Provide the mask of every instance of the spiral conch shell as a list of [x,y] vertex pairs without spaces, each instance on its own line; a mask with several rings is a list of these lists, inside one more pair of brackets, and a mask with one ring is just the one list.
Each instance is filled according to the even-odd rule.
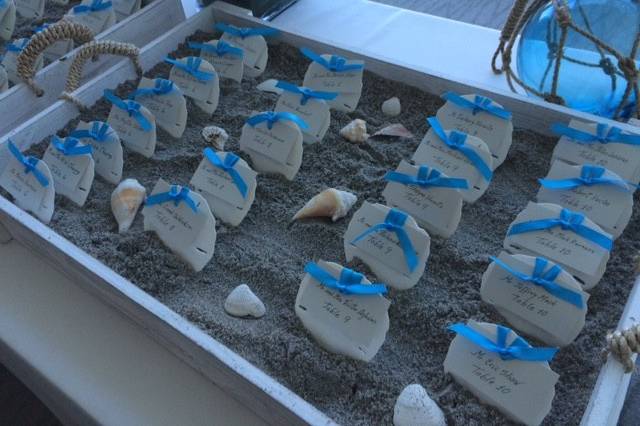
[[118,233],[126,232],[130,227],[140,206],[144,200],[146,195],[146,189],[135,179],[126,179],[116,187],[111,196],[111,208],[114,216],[119,226]]
[[331,217],[334,222],[340,218],[344,217],[355,203],[358,199],[355,195],[349,192],[335,189],[336,188],[330,188],[321,192],[312,198],[294,215],[293,220],[295,220],[312,217]]

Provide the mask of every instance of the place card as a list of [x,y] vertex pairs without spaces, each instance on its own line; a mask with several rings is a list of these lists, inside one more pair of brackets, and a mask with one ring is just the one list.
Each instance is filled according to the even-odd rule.
[[331,108],[345,112],[351,112],[355,110],[358,104],[361,94],[363,85],[362,81],[364,66],[364,61],[360,60],[350,60],[337,55],[333,55],[325,54],[319,55],[307,48],[302,48],[301,51],[306,57],[312,60],[304,76],[303,86],[312,90],[328,92],[335,92],[340,93],[335,99],[328,101]]
[[16,8],[15,4],[13,0],[6,0],[0,4],[0,39],[5,40],[10,40],[12,37],[14,31],[16,18]]
[[590,123],[573,119],[568,126],[558,123],[552,126],[552,131],[561,136],[553,152],[552,160],[561,160],[574,164],[590,164],[602,166],[615,173],[625,180],[635,184],[640,183],[640,134],[632,134],[615,127],[611,127],[602,123]]
[[415,286],[425,270],[430,248],[430,238],[428,233],[419,226],[412,217],[397,209],[393,209],[378,203],[365,202],[354,214],[344,235],[344,244],[346,259],[350,262],[355,256],[363,261],[380,280],[393,287],[401,290],[405,290]]
[[9,140],[6,145],[9,151],[8,163],[0,176],[0,186],[12,195],[16,205],[24,210],[32,213],[45,224],[49,223],[54,212],[55,190],[54,180],[46,163],[32,156],[24,156],[16,146]]
[[250,77],[258,77],[265,71],[268,60],[268,46],[265,37],[276,35],[279,31],[269,28],[241,28],[219,22],[215,27],[223,33],[220,39],[242,49],[243,50],[244,74]]
[[123,170],[123,151],[120,139],[117,133],[107,122],[95,121],[88,122],[80,121],[75,130],[69,136],[79,139],[83,143],[92,147],[92,154],[95,164],[95,172],[109,183],[116,185],[121,181]]
[[629,222],[633,208],[633,194],[636,189],[635,185],[630,184],[614,173],[601,166],[585,165],[572,165],[556,159],[552,164],[547,176],[540,180],[541,186],[537,195],[537,202],[552,203],[584,214],[609,233],[615,238],[619,237]]
[[583,291],[581,285],[567,272],[558,265],[543,258],[519,254],[511,255],[502,251],[497,259],[493,260],[483,275],[480,293],[483,301],[491,305],[517,329],[547,344],[554,346],[566,346],[573,342],[584,327],[589,295]]
[[9,81],[7,73],[4,67],[0,65],[0,93],[4,92],[4,91],[8,90]]
[[115,24],[117,20],[113,5],[110,0],[83,0],[79,5],[74,7],[65,15],[64,19],[87,26],[91,30],[94,35],[98,34],[109,28]]
[[149,110],[154,116],[156,121],[156,125],[163,129],[174,138],[180,138],[183,134],[186,127],[187,119],[187,111],[186,100],[179,86],[175,84],[170,80],[160,78],[152,79],[142,77],[135,92],[131,94],[129,98],[138,102]]
[[455,324],[448,328],[458,334],[451,343],[444,364],[444,371],[448,373],[459,383],[483,402],[496,408],[513,421],[531,426],[540,425],[551,409],[553,399],[555,395],[555,386],[560,376],[551,370],[549,363],[557,350],[553,348],[534,348],[509,328],[498,325],[470,320],[465,324]]
[[586,290],[593,288],[599,281],[604,273],[613,243],[610,235],[588,218],[583,215],[554,204],[530,202],[524,210],[518,214],[515,220],[510,226],[504,241],[504,248],[510,252],[529,254],[542,257],[559,264],[576,278]]
[[[6,46],[6,50],[1,63],[5,70],[11,83],[18,84],[22,82],[17,72],[17,58],[22,51],[27,45],[29,41],[29,38],[21,38],[15,40]],[[35,60],[34,67],[35,72],[39,71],[43,65],[43,59],[41,55]]]
[[200,57],[213,65],[220,78],[224,78],[233,80],[239,83],[243,80],[244,64],[243,59],[244,53],[242,49],[222,40],[212,40],[205,43],[199,43],[189,42],[189,47],[200,50]]
[[148,158],[152,157],[155,151],[156,143],[156,125],[154,116],[149,110],[136,101],[119,99],[116,95],[109,91],[105,90],[104,97],[113,104],[107,120],[107,122],[116,132],[126,147]]
[[293,180],[299,169],[302,161],[303,148],[302,144],[303,138],[301,128],[307,127],[305,122],[296,115],[285,112],[264,112],[252,115],[244,125],[239,143],[241,150],[249,154],[254,167],[258,172],[282,174],[287,180]]
[[[60,40],[52,44],[43,51],[42,54],[47,61],[52,62],[60,58],[65,55],[73,49],[74,43],[73,39],[67,39],[63,40]],[[51,25],[46,23],[34,29],[36,34],[41,32],[48,28]]]
[[201,271],[211,259],[214,253],[216,238],[215,219],[206,200],[199,194],[179,185],[171,185],[159,178],[152,192],[147,198],[142,213],[144,217],[144,231],[155,231],[163,243],[197,272]]
[[207,61],[197,57],[191,56],[174,60],[170,58],[165,58],[165,62],[172,64],[169,79],[175,83],[182,91],[183,95],[193,99],[195,104],[206,113],[211,114],[217,109],[219,98],[219,78],[213,66]]
[[28,19],[38,19],[42,18],[44,14],[45,0],[14,0],[15,5],[17,13],[22,17]]
[[255,198],[255,192],[257,185],[256,177],[257,173],[250,168],[246,162],[231,152],[216,152],[210,148],[205,148],[204,157],[193,176],[190,183],[207,201],[215,217],[232,226],[238,226],[247,214]]
[[116,16],[117,22],[119,22],[141,9],[141,0],[112,0],[113,6]]
[[389,206],[398,208],[410,214],[420,226],[427,230],[429,234],[433,234],[448,238],[455,232],[461,219],[463,202],[460,190],[467,187],[467,180],[456,178],[449,178],[436,169],[425,166],[414,166],[404,160],[402,160],[395,172],[389,172],[384,176],[388,183],[382,194]]
[[61,139],[54,135],[47,149],[44,154],[43,159],[48,166],[54,179],[56,192],[66,197],[76,204],[81,207],[85,204],[91,188],[94,178],[94,169],[95,165],[92,155],[92,149],[91,145],[85,145],[78,139],[70,137]]
[[363,275],[335,263],[321,260],[317,264],[312,262],[305,267],[305,274],[298,291],[295,304],[295,312],[305,327],[322,347],[330,352],[350,357],[362,361],[370,362],[384,343],[389,326],[388,310],[391,302],[382,295],[386,293],[385,285],[373,284]]
[[447,101],[438,111],[436,117],[445,129],[456,130],[478,138],[485,142],[492,155],[494,168],[496,168],[503,163],[512,143],[513,126],[511,113],[505,109],[499,104],[489,98],[474,94],[460,95],[453,92],[447,92],[441,96]]

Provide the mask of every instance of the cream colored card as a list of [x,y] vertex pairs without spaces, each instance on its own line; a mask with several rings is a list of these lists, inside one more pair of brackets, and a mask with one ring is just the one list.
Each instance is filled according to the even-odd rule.
[[243,57],[244,69],[243,73],[250,77],[258,77],[265,71],[268,61],[268,46],[264,37],[260,35],[252,36],[243,38],[235,36],[226,32],[219,38],[222,40],[242,49],[244,53]]
[[123,168],[123,151],[121,142],[119,137],[115,130],[105,122],[97,121],[88,122],[80,121],[75,130],[71,135],[81,140],[83,143],[91,145],[93,150],[92,154],[95,164],[95,172],[109,183],[118,184],[122,178]]
[[[148,109],[141,105],[139,111],[151,125],[151,129],[146,132],[135,117],[130,115],[127,111],[113,104],[107,122],[117,133],[121,140],[127,148],[148,158],[152,157],[155,151],[156,143],[156,125],[154,116]],[[127,100],[123,102],[136,104],[136,101]]]
[[[542,182],[537,197],[537,202],[552,203],[584,214],[616,238],[620,236],[630,220],[633,208],[633,194],[635,187],[623,181],[621,177],[606,169],[601,177],[588,178],[593,167],[586,165],[572,165],[556,159],[552,164],[548,174]],[[556,180],[562,183],[570,183],[571,180],[581,185],[574,188],[560,189],[552,188],[542,184],[548,181],[553,186]],[[609,180],[609,183],[600,183],[603,179]],[[585,180],[592,183],[586,185]]]
[[192,98],[197,106],[208,114],[212,114],[217,108],[219,100],[219,78],[214,67],[207,61],[197,57],[187,57],[175,60],[179,65],[174,64],[171,69],[169,79],[175,83],[182,91],[185,96]]
[[[530,426],[540,425],[550,410],[555,393],[555,386],[560,376],[552,371],[548,362],[541,361],[503,360],[500,355],[485,349],[461,335],[457,335],[450,345],[444,364],[444,370],[453,376],[456,381],[471,392],[483,402],[496,408],[509,418],[517,422]],[[495,324],[476,322],[471,320],[466,324],[494,343],[497,338],[497,328]],[[518,337],[514,332],[510,332],[507,338],[508,346]]]
[[324,137],[330,125],[330,110],[328,105],[324,100],[311,98],[303,103],[301,95],[290,92],[284,91],[280,96],[276,104],[274,111],[279,112],[290,112],[296,114],[307,123],[308,128],[302,129],[303,135],[303,141],[306,143],[315,143],[321,141]]
[[[384,229],[380,228],[372,230],[376,226],[391,222],[398,226],[392,219],[394,212],[401,216],[406,214],[377,203],[364,202],[362,206],[355,212],[344,235],[344,242],[345,254],[347,261],[351,261],[354,257],[361,259],[383,283],[401,290],[405,290],[415,286],[425,271],[430,249],[430,238],[428,233],[417,225],[414,219],[407,215],[401,228],[404,232],[404,236],[392,229]],[[411,245],[412,250],[405,252],[402,244],[405,235]],[[415,265],[410,265],[412,256],[415,260]]]
[[[514,234],[514,227],[527,222],[536,221],[557,220],[561,219],[563,208],[554,204],[530,202],[524,210],[520,212],[510,227],[504,242],[504,248],[513,253],[520,253],[543,257],[559,264],[576,278],[586,290],[593,288],[599,281],[604,273],[610,254],[610,250],[603,246],[577,233],[571,229],[563,229],[567,226],[558,225],[547,229]],[[588,229],[592,233],[599,235],[601,239],[606,240],[611,244],[611,236],[586,216],[579,227]],[[564,222],[576,221],[575,216]]]
[[0,39],[7,41],[12,38],[15,26],[16,16],[16,8],[14,0],[5,0],[2,6],[0,6]]
[[[251,169],[245,161],[231,153],[223,152],[216,152],[206,147],[204,157],[193,176],[190,183],[207,201],[215,217],[233,226],[238,226],[247,214],[255,198],[257,183],[256,179],[257,173]],[[244,186],[239,186],[230,172],[223,167],[231,167],[244,184]],[[228,156],[236,162],[232,166],[228,165],[233,162],[226,161]],[[210,158],[222,163],[223,168],[217,163],[213,163]]]
[[54,179],[56,192],[66,197],[77,205],[81,207],[85,204],[93,183],[95,164],[90,152],[79,154],[74,153],[74,150],[81,150],[85,147],[92,147],[89,145],[85,145],[77,139],[72,138],[58,139],[54,136],[43,156],[43,160],[47,164]]
[[180,138],[183,134],[186,127],[187,119],[187,111],[186,100],[179,86],[170,80],[160,78],[152,79],[142,77],[138,85],[138,91],[134,92],[134,99],[148,109],[154,116],[156,121],[156,125],[169,133],[173,138]]
[[[203,44],[206,46],[210,46],[210,48],[200,48],[200,57],[213,65],[220,78],[224,78],[233,80],[237,82],[241,82],[243,77],[244,69],[244,64],[243,60],[244,52],[241,48],[222,41],[222,46],[218,49],[219,40],[212,40]],[[240,55],[234,51],[225,51],[224,46],[228,45],[232,48],[240,49]]]
[[[551,346],[568,346],[584,328],[589,295],[583,291],[581,285],[567,272],[563,270],[554,278],[556,263],[521,254],[511,255],[502,251],[496,261],[492,262],[483,275],[480,293],[483,301],[494,307],[516,329]],[[551,283],[561,288],[557,292],[552,286],[550,291],[532,279],[542,280],[546,283]],[[538,274],[535,270],[537,261],[545,267]],[[522,275],[519,276],[504,268],[502,264]]]
[[116,15],[113,6],[98,10],[78,11],[77,7],[90,7],[95,3],[99,3],[103,4],[110,3],[109,1],[91,0],[83,0],[80,5],[75,7],[68,11],[64,18],[73,22],[87,26],[91,30],[94,35],[96,35],[104,31],[114,25],[117,21]]
[[119,22],[138,11],[141,7],[141,0],[112,0],[113,6],[116,16],[117,22]]
[[149,199],[160,194],[173,192],[175,194],[181,193],[183,187],[169,184],[160,178],[147,200],[142,211],[144,218],[144,231],[154,231],[166,246],[186,262],[197,272],[201,271],[211,259],[214,253],[216,238],[215,219],[211,212],[207,201],[199,194],[190,190],[187,195],[193,204],[194,209],[184,200],[177,201],[172,200],[151,204]]
[[[4,67],[10,82],[14,84],[18,84],[22,82],[17,73],[17,57],[28,43],[30,39],[26,38],[21,38],[13,41],[11,45],[16,47],[17,50],[13,50],[12,48],[8,48],[3,57],[1,65]],[[37,72],[43,67],[43,58],[41,54],[36,60],[34,66],[34,70]]]
[[[370,361],[377,353],[385,340],[389,325],[388,309],[390,305],[390,301],[380,294],[368,295],[346,294],[322,284],[310,274],[306,273],[300,285],[296,299],[295,311],[305,327],[322,347],[331,352],[348,356],[357,360]],[[317,265],[339,281],[343,268],[340,264],[320,260]],[[367,285],[372,283],[364,276],[360,283]]]
[[45,0],[14,0],[17,13],[22,17],[28,19],[41,19],[44,14]]
[[[339,96],[335,99],[328,102],[331,108],[345,112],[351,112],[355,110],[359,102],[363,85],[362,81],[364,61],[360,60],[345,60],[344,64],[348,66],[363,66],[359,69],[343,71],[332,71],[316,61],[311,62],[304,76],[303,86],[307,87],[313,90],[328,92],[338,92]],[[332,59],[332,55],[324,54],[320,57],[325,61],[330,62]]]

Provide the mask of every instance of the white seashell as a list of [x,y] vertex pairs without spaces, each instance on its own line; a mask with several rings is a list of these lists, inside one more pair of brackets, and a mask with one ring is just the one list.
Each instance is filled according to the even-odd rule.
[[367,133],[366,122],[361,119],[355,119],[340,130],[340,135],[346,139],[352,142],[359,143],[365,142],[369,136]]
[[256,86],[257,89],[261,91],[277,94],[279,95],[283,93],[283,89],[276,87],[278,80],[272,79],[268,79]]
[[381,108],[384,115],[393,117],[398,116],[401,112],[401,106],[400,101],[397,97],[393,97],[383,102]]
[[119,233],[126,232],[130,227],[140,206],[145,198],[146,190],[136,179],[126,179],[119,184],[114,190],[111,196],[111,208],[114,216],[119,226]]
[[394,407],[394,411],[393,422],[395,426],[446,426],[446,421],[442,411],[435,402],[429,396],[426,390],[420,384],[411,384],[404,389],[399,396]]
[[208,142],[212,144],[214,148],[220,151],[224,150],[225,144],[229,137],[228,133],[223,129],[219,127],[215,126],[208,126],[204,127],[201,133],[203,138]]
[[265,315],[266,311],[265,305],[263,303],[251,290],[247,284],[241,284],[234,289],[228,296],[224,304],[225,311],[229,314],[236,317],[245,317],[249,316],[259,318]]
[[357,200],[357,196],[349,192],[330,188],[321,192],[312,198],[294,215],[293,220],[295,220],[312,217],[331,217],[334,222],[338,219],[345,216]]
[[378,131],[371,136],[372,138],[379,137],[386,137],[409,138],[413,138],[414,135],[400,123],[395,123],[397,124],[392,124]]

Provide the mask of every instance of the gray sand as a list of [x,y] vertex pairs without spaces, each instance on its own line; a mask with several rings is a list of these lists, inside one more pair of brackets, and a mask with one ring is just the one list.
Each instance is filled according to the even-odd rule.
[[[488,264],[488,256],[499,253],[508,225],[538,190],[536,179],[546,174],[555,140],[524,130],[515,130],[513,146],[505,163],[497,170],[490,188],[476,204],[464,206],[460,227],[451,239],[433,238],[427,271],[416,287],[406,292],[391,291],[390,329],[385,343],[371,363],[362,363],[328,353],[319,347],[294,315],[294,302],[306,262],[321,259],[345,263],[342,237],[352,214],[336,223],[321,219],[290,224],[290,218],[308,199],[326,187],[346,188],[359,196],[352,213],[365,201],[382,202],[383,174],[411,156],[428,128],[425,119],[443,104],[439,98],[365,72],[363,96],[355,113],[333,112],[331,128],[322,143],[305,147],[302,167],[293,183],[276,176],[259,175],[255,203],[243,223],[235,229],[219,223],[214,259],[201,273],[194,273],[163,246],[153,233],[144,233],[140,214],[127,234],[119,235],[108,204],[113,187],[97,177],[85,208],[79,208],[58,195],[52,228],[268,373],[341,424],[390,424],[396,397],[407,384],[422,383],[445,412],[450,425],[509,424],[499,412],[481,404],[443,372],[442,364],[453,335],[445,330],[447,325],[469,319],[502,323],[502,318],[479,299],[481,276]],[[220,104],[212,118],[189,104],[189,126],[180,141],[159,130],[157,152],[151,161],[127,150],[124,177],[136,177],[149,191],[160,176],[176,184],[187,184],[200,161],[206,144],[199,134],[203,126],[214,124],[225,128],[231,136],[226,149],[237,152],[242,124],[252,110],[267,110],[275,106],[276,96],[254,90],[256,84],[270,77],[301,83],[308,62],[296,50],[285,45],[273,45],[267,72],[259,79],[223,87]],[[550,366],[561,375],[552,411],[544,424],[579,424],[603,360],[601,352],[606,332],[616,326],[634,279],[635,254],[640,246],[640,228],[636,211],[623,237],[617,240],[604,279],[592,292],[586,326],[574,344],[560,351]],[[373,131],[399,120],[417,136],[410,140],[375,139],[359,146],[339,138],[338,130],[354,118],[365,119]],[[226,316],[222,306],[227,294],[240,283],[247,283],[267,305],[267,315],[259,320],[242,320]],[[382,101],[394,95],[402,100],[403,113],[398,119],[388,119],[379,112]],[[102,100],[82,120],[106,119],[110,107]],[[147,75],[167,77],[169,67],[161,63]],[[122,96],[132,91],[132,82],[117,89]],[[31,151],[40,156],[47,145],[43,141]],[[365,266],[355,261],[347,266],[369,273]],[[175,56],[196,53],[184,47]],[[76,119],[60,135],[75,127]]]

